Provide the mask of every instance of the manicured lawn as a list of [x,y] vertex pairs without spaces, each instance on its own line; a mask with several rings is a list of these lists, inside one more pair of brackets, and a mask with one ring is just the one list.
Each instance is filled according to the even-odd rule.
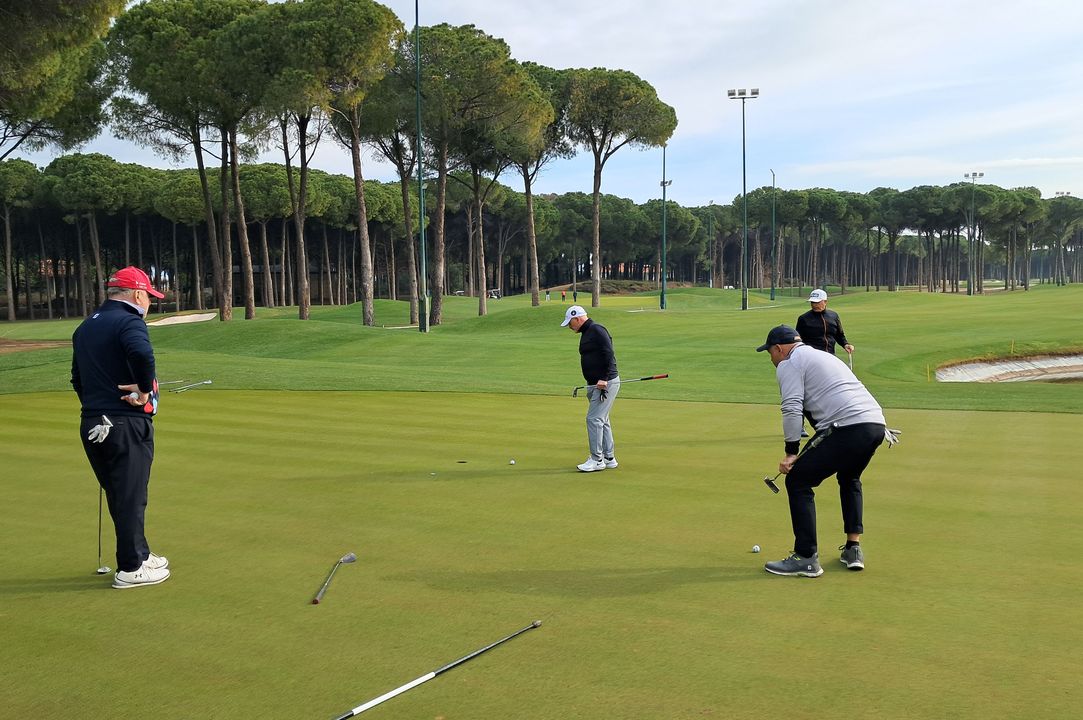
[[[261,312],[261,319],[154,329],[161,379],[215,379],[212,387],[163,398],[147,528],[153,549],[170,556],[174,575],[163,586],[118,593],[96,574],[97,490],[78,442],[75,398],[65,387],[70,352],[61,349],[0,356],[0,479],[7,511],[0,525],[4,716],[329,718],[541,618],[545,625],[366,714],[384,718],[1066,718],[1083,703],[1077,559],[1083,550],[1083,488],[1078,479],[1083,403],[1081,385],[938,386],[925,380],[925,364],[1023,349],[1073,345],[1063,332],[1083,294],[1073,287],[977,298],[863,293],[833,299],[857,348],[855,366],[904,433],[900,446],[879,452],[866,476],[866,572],[849,574],[835,559],[841,537],[837,494],[825,483],[818,506],[825,575],[815,581],[767,576],[761,563],[784,556],[792,540],[784,501],[760,482],[781,456],[776,388],[770,361],[752,351],[772,324],[794,319],[808,304],[753,295],[754,313],[735,310],[736,292],[676,291],[663,315],[652,297],[607,298],[596,316],[613,331],[624,377],[669,371],[672,379],[626,386],[613,414],[621,468],[587,476],[571,471],[585,456],[575,337],[559,327],[561,305],[532,309],[518,297],[491,303],[492,317],[474,320],[471,300],[449,303],[449,324],[431,334],[357,327],[358,308],[316,309],[309,324],[290,321],[292,310]],[[4,338],[53,339],[71,335],[72,321],[0,326]],[[352,549],[360,561],[340,569],[322,605],[308,604],[336,559]],[[384,303],[380,322],[405,324],[405,308]],[[106,561],[114,565],[107,518]]]

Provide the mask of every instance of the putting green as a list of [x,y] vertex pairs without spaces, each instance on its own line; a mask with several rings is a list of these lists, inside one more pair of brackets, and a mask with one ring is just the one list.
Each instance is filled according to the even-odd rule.
[[[86,717],[332,717],[541,618],[545,625],[370,712],[382,718],[582,718],[1071,717],[1081,704],[1077,558],[1083,550],[1078,438],[1083,437],[1083,393],[1075,385],[943,387],[924,382],[924,358],[978,356],[1001,342],[986,320],[1000,316],[1032,346],[1054,343],[1068,310],[1054,293],[1023,298],[1027,312],[996,296],[965,305],[941,296],[856,296],[835,302],[858,348],[858,372],[885,401],[890,423],[905,430],[899,447],[880,450],[866,475],[866,572],[848,573],[835,558],[841,535],[837,495],[827,482],[819,494],[820,542],[826,573],[816,581],[768,576],[761,564],[785,555],[792,541],[784,497],[771,494],[760,480],[781,457],[777,388],[767,359],[750,351],[769,327],[805,306],[791,301],[752,320],[699,292],[674,295],[668,313],[634,312],[650,298],[608,299],[599,316],[613,330],[624,376],[671,370],[673,379],[626,386],[613,414],[621,468],[585,476],[571,469],[584,458],[583,400],[569,397],[578,378],[574,337],[558,329],[560,306],[532,310],[507,298],[489,319],[460,318],[424,339],[409,331],[356,328],[356,308],[322,310],[319,320],[303,324],[278,319],[153,329],[163,379],[214,377],[214,385],[163,399],[147,524],[152,548],[170,557],[174,576],[162,586],[118,593],[96,574],[97,490],[78,442],[75,397],[64,389],[67,350],[0,356],[0,483],[7,504],[0,536],[6,559],[0,585],[6,716],[65,714]],[[60,322],[3,326],[7,337],[62,338],[71,329]],[[350,550],[359,562],[340,568],[321,606],[308,604],[336,560]],[[468,392],[401,392],[442,384]],[[979,316],[967,338],[952,330]],[[114,565],[108,519],[105,562]],[[991,412],[1020,407],[1054,412]]]
[[[171,557],[174,576],[163,586],[120,593],[95,574],[96,493],[70,421],[73,399],[60,394],[0,397],[6,431],[5,492],[10,510],[0,534],[8,558],[1,587],[8,672],[7,708],[13,718],[72,711],[84,717],[331,717],[540,618],[544,627],[377,709],[384,717],[648,718],[737,717],[1067,717],[1078,707],[1080,670],[1074,559],[1083,545],[1076,517],[1083,493],[1072,471],[1083,421],[1078,415],[894,411],[891,420],[907,430],[903,445],[880,452],[866,476],[868,571],[849,574],[833,557],[841,535],[836,496],[827,485],[820,494],[820,529],[827,573],[817,580],[768,577],[760,565],[785,554],[791,541],[785,504],[759,481],[779,457],[777,410],[767,406],[628,400],[616,406],[620,469],[586,476],[570,470],[582,458],[581,403],[568,398],[523,399],[500,395],[235,392],[207,390],[170,397],[157,425],[159,445],[147,523],[153,548]],[[352,549],[360,561],[340,569],[322,605],[307,604],[336,559]],[[800,700],[784,689],[805,672]]]

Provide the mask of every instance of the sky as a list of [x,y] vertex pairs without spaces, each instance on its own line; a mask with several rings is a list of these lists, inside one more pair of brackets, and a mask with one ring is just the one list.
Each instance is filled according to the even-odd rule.
[[[981,181],[1007,188],[1033,185],[1049,198],[1062,191],[1083,197],[1083,54],[1076,51],[1083,36],[1083,3],[1066,0],[923,0],[664,0],[418,0],[421,25],[471,24],[507,42],[514,58],[559,68],[601,67],[631,71],[654,86],[660,99],[675,108],[679,124],[665,151],[667,198],[688,207],[731,203],[742,194],[742,140],[745,148],[745,188],[776,185],[785,189],[821,187],[864,192],[883,186],[905,189],[919,185],[948,185],[975,171],[985,173]],[[661,197],[663,150],[624,147],[605,165],[601,191],[641,202]],[[549,164],[534,188],[538,193],[591,192],[593,156],[585,149],[574,158]],[[81,150],[108,154],[121,161],[159,167],[173,167],[148,150],[104,134]],[[313,165],[330,172],[350,174],[348,153],[331,142],[323,142]],[[394,181],[394,169],[369,154],[365,159],[365,178]],[[415,0],[384,0],[409,29],[414,26]],[[744,102],[745,124],[742,134],[742,102],[727,99],[727,89],[759,87],[760,97]],[[44,152],[24,156],[45,166],[55,154]],[[505,175],[501,182],[521,190],[518,175]],[[277,154],[267,153],[265,161],[279,162]]]

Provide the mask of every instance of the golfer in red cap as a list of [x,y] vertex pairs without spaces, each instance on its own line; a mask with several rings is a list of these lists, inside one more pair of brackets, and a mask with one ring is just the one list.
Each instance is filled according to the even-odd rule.
[[73,335],[73,355],[71,383],[81,402],[80,436],[88,459],[107,500],[109,511],[115,527],[117,568],[112,587],[121,589],[158,584],[169,578],[168,559],[151,552],[144,534],[144,518],[154,447],[153,416],[157,409],[158,393],[154,355],[144,317],[151,306],[151,297],[162,298],[142,269],[127,266],[109,277],[106,302],[80,324]]

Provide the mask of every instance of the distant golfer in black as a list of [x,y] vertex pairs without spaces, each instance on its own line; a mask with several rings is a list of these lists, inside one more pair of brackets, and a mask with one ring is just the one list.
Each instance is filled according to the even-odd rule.
[[838,313],[832,310],[827,309],[827,293],[821,289],[814,289],[808,299],[811,305],[810,310],[798,317],[795,329],[806,345],[834,354],[836,344],[843,346],[847,353],[853,353],[854,348],[846,339]]
[[144,519],[154,447],[153,416],[157,409],[158,389],[155,374],[155,359],[144,318],[151,305],[150,296],[161,298],[162,294],[153,288],[147,275],[139,268],[127,267],[116,272],[108,281],[107,301],[77,328],[73,336],[73,355],[71,383],[81,402],[80,436],[88,459],[107,499],[109,511],[115,527],[117,571],[112,586],[120,589],[158,584],[169,578],[168,560],[151,552],[144,534]]
[[590,319],[584,307],[573,305],[567,309],[562,327],[569,327],[580,336],[579,350],[581,357],[581,369],[587,385],[588,410],[586,420],[590,456],[576,468],[583,473],[618,468],[609,414],[621,385],[611,338],[606,328]]
[[[895,439],[887,430],[882,408],[842,361],[832,355],[818,351],[805,344],[793,328],[781,324],[770,331],[765,342],[756,351],[768,351],[774,365],[781,394],[785,455],[778,469],[784,474],[795,541],[792,555],[782,560],[767,563],[764,568],[772,574],[812,577],[822,575],[818,554],[814,489],[833,474],[837,475],[846,540],[840,559],[851,571],[864,569],[864,559],[860,544],[863,527],[863,497],[861,476],[877,449],[886,439],[893,443]],[[817,434],[808,441],[810,447],[798,458],[799,441],[804,419],[804,412],[810,417]]]

